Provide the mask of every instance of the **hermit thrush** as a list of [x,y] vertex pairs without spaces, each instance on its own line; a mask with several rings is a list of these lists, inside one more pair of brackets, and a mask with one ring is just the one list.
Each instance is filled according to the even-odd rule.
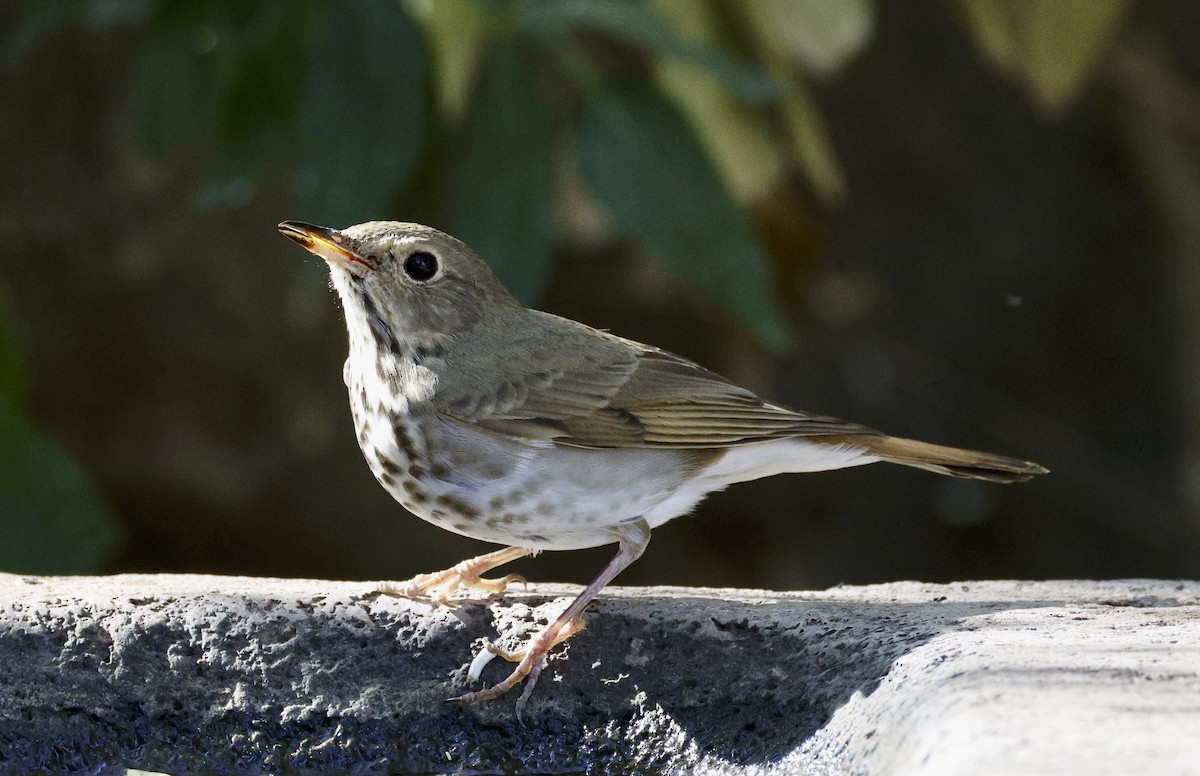
[[465,704],[496,698],[526,680],[518,711],[528,697],[552,647],[582,628],[581,613],[598,592],[644,551],[652,529],[693,509],[706,495],[735,483],[781,473],[827,470],[885,461],[950,475],[1005,483],[1026,480],[1047,470],[1034,463],[889,436],[864,426],[798,411],[763,400],[709,370],[671,353],[522,306],[511,296],[480,257],[458,239],[414,223],[370,222],[339,230],[288,221],[278,230],[326,261],[344,309],[350,344],[344,373],[359,444],[376,479],[410,512],[449,531],[508,546],[441,572],[419,576],[392,591],[442,602],[463,586],[501,593],[511,578],[483,579],[481,573],[540,550],[568,550],[617,543],[618,554],[565,610],[516,655],[504,654],[518,664],[507,678],[492,687],[452,699]]

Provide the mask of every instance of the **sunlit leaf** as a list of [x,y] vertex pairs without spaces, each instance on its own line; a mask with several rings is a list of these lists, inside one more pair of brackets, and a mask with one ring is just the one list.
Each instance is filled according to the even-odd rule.
[[433,58],[433,69],[440,115],[455,125],[465,115],[477,70],[487,51],[487,40],[494,32],[492,20],[486,13],[486,6],[475,0],[405,0],[404,6],[421,26]]
[[301,218],[341,226],[386,216],[389,201],[412,175],[425,144],[427,50],[415,24],[396,2],[332,3],[321,27],[324,37],[314,55],[308,72],[300,138],[300,158],[294,180]]
[[1118,30],[1128,4],[1127,0],[1057,0],[1036,4],[1030,36],[1031,78],[1043,101],[1056,110],[1071,101],[1081,88]]
[[683,119],[652,88],[641,86],[615,90],[587,103],[579,144],[581,168],[587,186],[611,212],[619,228],[636,238],[648,252],[660,258],[676,273],[696,280],[735,316],[756,331],[768,343],[780,347],[789,338],[772,296],[768,260],[755,238],[749,214],[734,203]]
[[480,252],[516,297],[530,304],[536,300],[549,275],[551,246],[555,229],[554,186],[554,161],[557,138],[555,114],[538,91],[532,62],[512,45],[500,45],[484,76],[465,127],[464,148],[455,179],[452,232]]
[[1118,31],[1128,5],[1128,0],[1054,0],[1050,2],[1035,0],[959,0],[962,15],[980,50],[1006,74],[1025,85],[1040,106],[1050,112],[1057,112],[1066,108],[1079,92]]
[[737,0],[735,7],[746,18],[769,59],[799,65],[818,75],[829,75],[837,72],[869,42],[873,27],[873,9],[869,0]]
[[644,3],[621,0],[548,0],[541,2],[525,2],[520,5],[518,24],[526,32],[551,37],[562,36],[580,28],[595,29],[644,48],[661,57],[680,59],[705,67],[726,86],[745,99],[762,101],[777,98],[778,91],[772,79],[752,65],[743,62],[714,46],[688,41],[681,37],[669,21],[655,8]]
[[984,54],[1003,71],[1012,76],[1019,75],[1020,61],[1025,55],[1025,28],[1030,9],[1024,0],[957,0],[962,16],[976,44]]
[[[706,68],[679,60],[665,60],[658,63],[656,73],[660,88],[688,120],[733,196],[744,206],[757,201],[778,184],[785,174],[784,160],[767,118],[744,104],[720,84]],[[654,0],[654,5],[690,40],[713,40],[722,24],[712,5],[702,0]]]
[[804,174],[814,193],[828,206],[837,206],[846,198],[847,189],[843,172],[823,117],[796,70],[798,65],[811,72],[826,76],[842,67],[869,39],[872,26],[872,9],[867,0],[739,0],[734,6],[745,19],[769,69],[780,85],[782,118],[790,141],[791,159]]
[[844,175],[823,116],[799,79],[792,79],[785,87],[782,101],[783,115],[791,141],[796,160],[816,194],[828,205],[838,205],[846,198],[847,190]]

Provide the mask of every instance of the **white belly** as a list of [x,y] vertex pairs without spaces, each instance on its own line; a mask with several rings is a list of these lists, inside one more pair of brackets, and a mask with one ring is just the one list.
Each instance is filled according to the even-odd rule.
[[733,484],[783,473],[798,473],[831,470],[874,463],[880,459],[876,456],[866,455],[862,448],[816,444],[799,437],[737,446],[728,448],[724,455],[657,504],[644,515],[652,528],[691,511],[709,493],[720,491]]
[[[360,444],[377,478],[409,511],[439,527],[486,541],[544,549],[577,549],[616,542],[615,526],[643,517],[653,528],[692,510],[706,495],[735,483],[781,473],[817,471],[865,464],[879,460],[858,448],[815,444],[799,437],[738,446],[710,455],[711,462],[697,463],[697,451],[660,448],[582,449],[541,442],[517,441],[428,413],[419,438],[397,439],[391,421],[377,408],[364,408],[351,388],[351,402],[360,421]],[[402,462],[398,471],[385,472],[381,460]],[[460,505],[467,504],[472,515],[464,516]]]

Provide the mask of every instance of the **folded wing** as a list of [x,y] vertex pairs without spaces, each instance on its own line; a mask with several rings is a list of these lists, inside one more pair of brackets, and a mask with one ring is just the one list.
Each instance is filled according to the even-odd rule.
[[514,438],[588,448],[666,447],[683,448],[724,447],[792,436],[880,434],[866,427],[832,418],[806,414],[760,400],[751,392],[684,358],[547,315],[554,326],[541,327],[537,338],[506,340],[500,370],[491,369],[491,378],[470,374],[471,366],[456,358],[456,373],[443,376],[434,403],[439,412],[451,419]]

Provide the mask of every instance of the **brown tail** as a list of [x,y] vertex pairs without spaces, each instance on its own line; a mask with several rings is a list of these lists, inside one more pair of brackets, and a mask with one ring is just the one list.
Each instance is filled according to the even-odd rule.
[[1024,482],[1037,475],[1048,473],[1047,469],[1034,463],[982,452],[932,444],[904,438],[882,436],[865,438],[869,452],[878,455],[885,461],[918,468],[949,476],[987,480],[1002,483]]

